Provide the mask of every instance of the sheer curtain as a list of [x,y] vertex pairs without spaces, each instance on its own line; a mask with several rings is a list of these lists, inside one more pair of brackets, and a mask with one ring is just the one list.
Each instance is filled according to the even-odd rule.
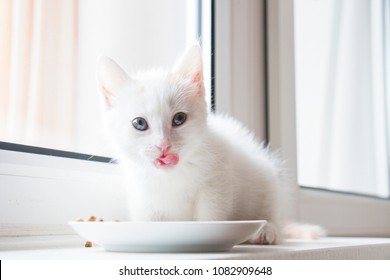
[[100,96],[97,91],[95,74],[97,57],[101,54],[111,56],[130,72],[151,67],[168,67],[175,61],[188,44],[196,41],[197,11],[197,0],[114,0],[0,0],[0,141],[5,141],[98,155],[111,156],[100,117],[99,104]]
[[319,187],[335,190],[367,194],[385,197],[389,195],[387,152],[385,99],[386,95],[385,78],[385,59],[384,41],[389,34],[384,33],[383,2],[379,0],[297,0],[295,8],[296,15],[295,30],[296,34],[297,120],[299,182],[304,186]]
[[77,5],[76,0],[0,0],[0,140],[4,141],[55,148],[71,147],[74,135],[74,121],[75,83],[77,28]]

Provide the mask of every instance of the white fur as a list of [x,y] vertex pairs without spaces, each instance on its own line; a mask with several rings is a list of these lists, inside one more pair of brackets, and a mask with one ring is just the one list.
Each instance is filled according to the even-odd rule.
[[[278,191],[281,184],[278,166],[262,145],[257,142],[252,134],[238,122],[229,117],[212,114],[207,115],[202,76],[202,63],[199,46],[192,46],[171,71],[153,70],[124,78],[124,72],[118,65],[108,58],[101,58],[98,67],[99,87],[106,98],[107,108],[105,112],[107,123],[121,165],[126,175],[129,195],[130,219],[134,221],[165,220],[183,221],[194,220],[246,220],[263,219],[269,222],[262,233],[258,233],[249,241],[256,243],[276,243],[281,240],[280,221],[278,207]],[[166,139],[172,144],[171,151],[181,156],[178,165],[164,169],[157,168],[153,162],[161,152],[156,146]],[[131,121],[138,116],[146,119],[150,127],[147,131],[140,132],[133,128]],[[172,118],[176,112],[184,112],[188,114],[188,120],[180,127],[171,127]]]

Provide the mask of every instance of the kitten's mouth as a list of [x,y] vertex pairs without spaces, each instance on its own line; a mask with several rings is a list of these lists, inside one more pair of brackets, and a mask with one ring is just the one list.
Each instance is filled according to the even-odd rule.
[[162,168],[174,166],[178,164],[179,160],[179,156],[176,154],[165,154],[167,155],[162,155],[158,158],[155,161],[155,165],[160,168]]

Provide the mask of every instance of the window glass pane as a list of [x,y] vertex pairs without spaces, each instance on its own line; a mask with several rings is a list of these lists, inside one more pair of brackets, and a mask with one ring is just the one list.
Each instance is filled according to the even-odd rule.
[[298,179],[301,186],[313,187],[385,197],[389,197],[388,170],[388,154],[386,113],[390,108],[386,108],[386,95],[389,91],[386,87],[386,62],[388,47],[385,43],[389,35],[386,25],[385,1],[377,0],[296,0],[295,5],[295,45],[297,124]]
[[153,67],[170,67],[190,42],[197,41],[198,16],[197,1],[167,0],[118,0],[114,1],[106,0],[70,0],[18,1],[7,0],[1,1],[0,12],[0,107],[0,141],[10,142],[85,153],[110,156],[107,146],[100,118],[99,109],[100,96],[97,90],[95,72],[97,57],[101,54],[110,56],[130,72]]

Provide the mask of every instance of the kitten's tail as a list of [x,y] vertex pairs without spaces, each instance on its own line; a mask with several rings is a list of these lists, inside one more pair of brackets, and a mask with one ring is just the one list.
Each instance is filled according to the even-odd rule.
[[283,230],[285,239],[298,239],[313,240],[321,238],[326,236],[326,232],[325,229],[318,225],[306,224],[294,223],[290,223],[285,226]]

